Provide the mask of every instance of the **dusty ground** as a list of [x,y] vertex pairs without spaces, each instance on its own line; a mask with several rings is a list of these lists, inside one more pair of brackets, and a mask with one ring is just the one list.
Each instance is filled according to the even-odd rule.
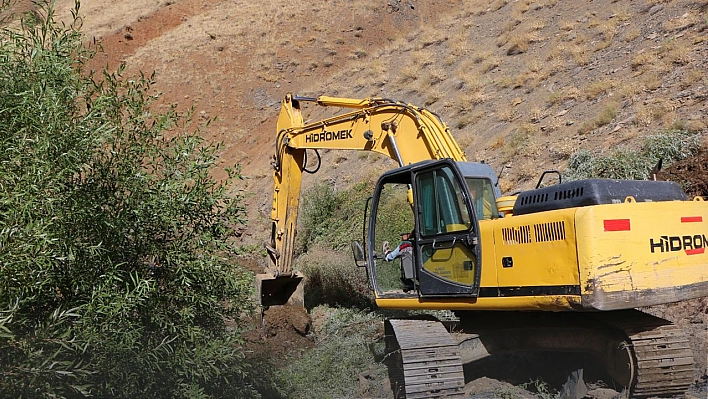
[[[125,0],[117,2],[83,0],[80,8],[87,41],[95,39],[106,51],[91,64],[96,68],[128,62],[127,74],[157,70],[156,87],[162,94],[160,108],[176,102],[183,111],[193,107],[198,122],[216,118],[202,133],[207,140],[222,141],[225,165],[242,164],[250,224],[243,242],[260,243],[267,235],[271,184],[269,160],[273,150],[275,120],[280,99],[290,91],[304,95],[337,95],[349,97],[385,96],[427,106],[442,115],[471,160],[485,160],[498,170],[506,164],[501,187],[508,191],[530,187],[543,169],[563,169],[570,153],[583,147],[599,153],[620,146],[637,146],[641,137],[666,128],[683,128],[704,136],[708,128],[708,21],[706,0],[660,0],[561,2],[556,0],[475,2],[456,0],[386,0],[289,2],[230,0]],[[706,374],[706,303],[691,303],[656,310],[690,330],[704,379]],[[356,178],[347,172],[378,161],[359,156],[324,154],[325,171],[313,179],[333,178],[346,185]],[[681,176],[697,194],[706,195],[706,153],[692,160],[667,169],[667,178]],[[467,388],[476,396],[501,392],[497,381],[482,377]],[[57,14],[67,20],[73,1],[57,0]],[[269,334],[291,333],[294,325],[283,321]],[[307,110],[306,118],[322,114],[313,107]],[[26,10],[30,1],[23,1],[18,10]]]

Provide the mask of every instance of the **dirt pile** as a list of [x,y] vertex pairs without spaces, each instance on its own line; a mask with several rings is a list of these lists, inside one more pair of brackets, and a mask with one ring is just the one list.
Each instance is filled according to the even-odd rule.
[[263,315],[259,315],[252,318],[249,330],[242,334],[245,344],[245,348],[249,358],[254,359],[263,359],[273,365],[280,366],[290,358],[296,357],[315,346],[314,341],[307,336],[311,323],[310,318],[304,308],[285,305],[287,306],[274,306],[265,311]]
[[685,159],[674,163],[669,168],[660,171],[657,175],[657,179],[661,180],[674,181],[680,183],[689,197],[699,196],[708,197],[708,148],[705,147],[694,156]]

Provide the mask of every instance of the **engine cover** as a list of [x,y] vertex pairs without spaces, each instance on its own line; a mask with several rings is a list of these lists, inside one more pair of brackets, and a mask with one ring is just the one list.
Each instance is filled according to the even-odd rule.
[[520,215],[552,210],[603,204],[622,203],[626,197],[631,196],[638,202],[654,202],[680,200],[686,200],[686,194],[676,182],[599,179],[587,179],[521,192],[518,196],[513,209],[513,215]]

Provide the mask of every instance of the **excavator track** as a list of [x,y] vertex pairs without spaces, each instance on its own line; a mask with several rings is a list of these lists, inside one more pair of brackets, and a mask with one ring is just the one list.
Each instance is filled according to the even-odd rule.
[[627,335],[634,360],[634,364],[630,365],[633,383],[630,397],[641,398],[659,396],[673,396],[683,394],[694,381],[694,361],[688,340],[681,329],[666,320],[637,311],[621,312],[620,317],[614,316],[606,322],[620,329]]
[[[680,396],[686,392],[694,380],[694,361],[688,340],[681,329],[669,321],[635,310],[623,310],[582,315],[574,314],[544,315],[543,319],[531,314],[518,314],[513,317],[478,319],[468,326],[458,325],[464,333],[457,332],[456,336],[466,335],[464,346],[458,342],[441,322],[432,320],[398,319],[388,320],[386,324],[387,361],[392,388],[397,399],[463,397],[464,379],[463,364],[486,356],[518,350],[586,350],[604,359],[608,371],[625,390],[624,397],[638,398]],[[470,345],[479,341],[484,345]]]
[[392,388],[397,399],[444,398],[459,398],[464,397],[463,389],[465,384],[459,348],[444,326],[438,321],[403,319],[394,319],[386,321],[386,331],[389,373]]

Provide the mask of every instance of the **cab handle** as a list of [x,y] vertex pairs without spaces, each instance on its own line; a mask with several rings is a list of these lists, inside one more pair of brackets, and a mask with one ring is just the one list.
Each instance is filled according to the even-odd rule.
[[444,244],[448,241],[446,241],[442,243],[437,243],[437,240],[434,240],[432,244],[432,248],[436,250],[443,249],[448,249],[454,247],[456,243],[457,239],[455,236],[449,245]]

